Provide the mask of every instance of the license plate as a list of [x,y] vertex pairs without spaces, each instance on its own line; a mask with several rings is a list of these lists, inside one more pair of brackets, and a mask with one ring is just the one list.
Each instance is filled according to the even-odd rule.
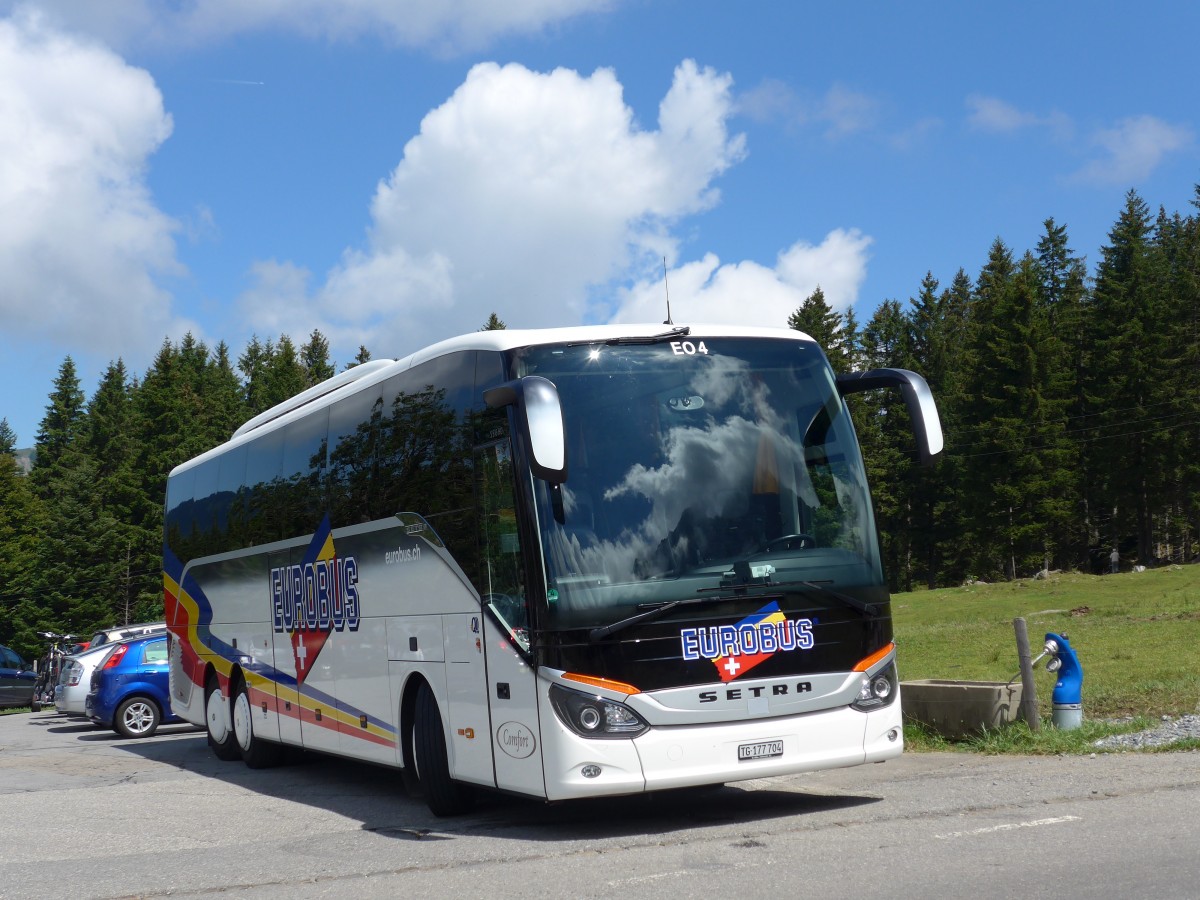
[[778,740],[749,744],[738,745],[738,757],[739,761],[755,760],[760,759],[782,756],[784,751],[783,740]]

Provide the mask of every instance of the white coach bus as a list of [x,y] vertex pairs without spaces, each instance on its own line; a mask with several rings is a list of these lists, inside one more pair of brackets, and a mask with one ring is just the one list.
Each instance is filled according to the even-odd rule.
[[215,755],[261,768],[278,762],[285,744],[401,768],[439,816],[463,811],[478,787],[555,800],[719,783],[879,761],[900,755],[903,745],[891,616],[864,469],[843,394],[890,385],[902,389],[914,427],[916,453],[927,462],[942,450],[936,406],[921,376],[895,368],[835,377],[817,343],[797,331],[733,327],[600,326],[549,330],[480,332],[445,341],[399,361],[378,360],[353,368],[245,423],[228,442],[174,469],[167,486],[164,549],[165,610],[171,641],[171,699],[174,712],[205,729]]

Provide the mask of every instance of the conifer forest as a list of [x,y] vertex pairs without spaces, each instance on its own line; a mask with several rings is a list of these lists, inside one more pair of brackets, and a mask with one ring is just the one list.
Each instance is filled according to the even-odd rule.
[[[1114,547],[1124,568],[1195,562],[1200,554],[1200,184],[1186,212],[1155,211],[1130,190],[1095,261],[1074,253],[1067,227],[1048,218],[1036,246],[1019,250],[996,238],[979,272],[928,273],[907,298],[882,299],[867,322],[832,309],[818,287],[784,324],[807,333],[822,344],[836,372],[883,367],[911,368],[925,376],[938,402],[947,448],[934,467],[917,466],[907,414],[898,393],[884,390],[854,395],[849,401],[870,477],[887,576],[894,591],[1033,576],[1043,570],[1107,571]],[[162,617],[161,545],[164,489],[169,469],[227,439],[243,421],[339,371],[323,334],[314,330],[299,347],[289,336],[251,340],[236,359],[227,344],[167,340],[137,376],[121,359],[111,363],[96,386],[83,386],[71,357],[63,359],[36,436],[34,462],[28,472],[18,465],[16,437],[0,409],[0,642],[33,659],[45,647],[38,631],[89,633],[95,627]],[[341,368],[392,352],[388,348],[364,348]],[[485,327],[505,327],[494,313]]]

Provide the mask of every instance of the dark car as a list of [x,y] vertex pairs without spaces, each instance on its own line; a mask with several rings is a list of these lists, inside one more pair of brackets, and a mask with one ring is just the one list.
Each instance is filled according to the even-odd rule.
[[26,707],[31,705],[37,677],[30,667],[16,652],[0,644],[0,708]]
[[111,728],[119,734],[131,738],[150,737],[161,724],[180,721],[171,711],[169,700],[169,679],[167,641],[165,633],[153,636],[136,638],[114,644],[108,655],[92,672],[91,691],[85,700],[85,712],[92,721]]

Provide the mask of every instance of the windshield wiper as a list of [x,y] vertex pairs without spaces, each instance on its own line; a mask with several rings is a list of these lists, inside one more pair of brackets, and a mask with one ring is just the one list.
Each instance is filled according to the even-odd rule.
[[677,326],[668,331],[650,336],[610,338],[604,342],[610,346],[631,345],[642,345],[658,343],[690,335],[690,326]]
[[850,595],[834,590],[825,586],[833,582],[801,581],[790,583],[806,587],[823,595],[835,598],[843,604],[870,618],[876,618],[882,613],[876,604],[866,602]]
[[751,589],[757,590],[776,591],[782,588],[804,587],[813,592],[836,599],[842,604],[857,611],[868,618],[877,618],[881,613],[876,604],[866,602],[852,596],[826,587],[833,581],[787,581],[779,582],[771,581],[769,575],[764,579],[755,579],[745,583],[724,583],[718,587],[698,589],[697,593],[727,590],[733,589],[736,595],[744,595]]
[[733,596],[714,596],[710,597],[696,597],[680,599],[657,604],[642,604],[637,607],[644,611],[622,620],[605,625],[592,628],[588,633],[589,642],[595,642],[638,623],[654,620],[681,606],[689,606],[708,605],[739,598]]

